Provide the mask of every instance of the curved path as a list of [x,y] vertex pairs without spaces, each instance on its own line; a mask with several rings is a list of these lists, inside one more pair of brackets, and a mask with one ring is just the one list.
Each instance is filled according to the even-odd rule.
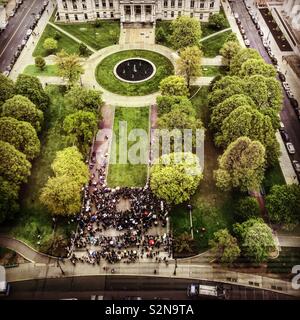
[[103,92],[103,100],[109,104],[115,106],[137,107],[140,106],[150,105],[156,102],[156,98],[159,93],[157,92],[149,95],[143,96],[124,96],[113,93],[107,90],[100,86],[96,79],[95,75],[95,71],[98,65],[103,59],[112,54],[122,51],[139,49],[140,50],[147,50],[156,52],[166,57],[173,63],[174,67],[176,66],[176,61],[178,57],[177,53],[170,49],[166,47],[160,45],[154,44],[125,44],[121,45],[114,45],[103,49],[98,51],[92,55],[83,63],[84,73],[81,77],[81,80],[84,86],[100,90]]
[[57,258],[41,253],[37,251],[25,243],[21,241],[11,237],[4,235],[0,235],[0,247],[2,247],[10,249],[16,252],[26,259],[27,260],[33,263],[47,265],[51,264],[51,265],[57,262]]

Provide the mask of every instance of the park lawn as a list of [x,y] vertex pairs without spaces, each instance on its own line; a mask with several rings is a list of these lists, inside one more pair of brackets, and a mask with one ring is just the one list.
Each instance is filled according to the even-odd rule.
[[[125,164],[119,164],[119,147],[120,143],[119,134],[119,121],[127,121],[127,137],[132,129],[141,129],[148,133],[149,129],[149,107],[141,107],[137,108],[129,107],[117,107],[115,111],[114,126],[113,131],[116,138],[112,146],[112,150],[116,150],[116,163],[114,164],[110,163],[108,173],[108,184],[110,187],[114,187],[118,186],[123,187],[141,187],[146,184],[147,176],[147,164],[133,164],[129,163]],[[128,151],[131,146],[137,142],[128,141]],[[148,156],[148,144],[146,150]],[[112,155],[110,155],[111,159],[112,161]]]
[[42,70],[34,65],[29,65],[24,69],[23,73],[28,75],[35,76],[58,76],[58,69],[57,65],[46,65],[45,69],[43,70]]
[[230,30],[227,31],[222,33],[221,33],[208,39],[201,42],[201,46],[203,53],[204,57],[214,57],[220,54],[219,53],[219,52],[226,40],[232,31]]
[[[65,103],[63,96],[65,90],[64,87],[49,85],[47,91],[51,98],[51,104],[48,110],[45,114],[45,127],[41,136],[41,151],[40,155],[33,163],[30,177],[27,184],[22,188],[20,196],[20,213],[15,220],[10,231],[11,235],[19,239],[24,241],[33,247],[44,252],[48,252],[49,244],[53,238],[52,219],[51,215],[39,200],[39,196],[42,188],[45,184],[49,176],[52,176],[51,164],[56,156],[56,152],[68,146],[67,136],[63,132],[62,126],[64,118],[72,111]],[[76,226],[68,223],[67,219],[62,218],[58,220],[56,235],[61,237],[67,240],[70,229],[75,229]],[[41,245],[37,245],[39,233],[41,236]]]
[[118,43],[120,34],[120,25],[119,21],[113,20],[106,20],[108,21],[101,20],[101,26],[97,28],[93,23],[80,23],[72,24],[60,23],[56,22],[56,25],[83,42],[87,45],[97,50],[113,45]]
[[[111,92],[127,96],[141,96],[153,93],[158,91],[160,81],[166,77],[174,73],[174,67],[170,60],[163,56],[155,52],[144,50],[126,50],[111,55],[102,60],[96,69],[95,75],[98,82],[103,88]],[[152,62],[156,67],[156,72],[154,76],[148,80],[140,83],[127,83],[118,79],[115,75],[114,72],[115,65],[119,62],[123,60],[138,57],[143,58]]]
[[[56,34],[60,34],[60,39],[56,41],[58,41],[58,49],[55,51],[57,52],[61,51],[63,48],[67,53],[72,54],[79,54],[79,43],[78,43],[66,35],[62,33],[50,25],[48,24],[45,29],[39,40],[33,53],[33,57],[40,56],[45,57],[49,55],[49,54],[43,47],[44,40],[50,37],[54,38]],[[87,54],[91,54],[90,50]]]
[[225,75],[226,73],[226,68],[223,66],[217,66],[207,65],[203,65],[202,68],[202,74],[201,76],[207,77],[211,77],[221,75]]
[[[209,240],[211,239],[214,232],[222,228],[227,228],[230,230],[233,223],[234,223],[233,208],[235,204],[243,195],[238,193],[229,192],[225,192],[217,188],[213,176],[213,171],[217,169],[217,161],[218,157],[222,152],[214,146],[213,137],[209,129],[206,129],[204,147],[205,152],[204,157],[204,164],[203,179],[195,193],[191,198],[190,203],[193,208],[192,212],[194,236],[195,240],[195,250],[194,255],[207,249]],[[175,207],[171,214],[171,220],[174,236],[178,236],[184,232],[190,232],[190,227],[189,216],[186,204]],[[197,92],[198,88],[194,87],[191,91],[192,101],[198,112],[198,115],[203,122],[205,127],[208,128],[209,115],[207,101],[208,88],[204,86]],[[205,232],[201,232],[201,228],[205,228]]]

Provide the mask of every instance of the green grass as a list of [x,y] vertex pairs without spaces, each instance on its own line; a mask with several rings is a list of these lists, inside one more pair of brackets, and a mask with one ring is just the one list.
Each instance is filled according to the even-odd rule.
[[[149,108],[147,107],[134,108],[128,107],[117,107],[115,112],[114,127],[114,132],[116,139],[113,146],[112,145],[112,150],[116,150],[116,164],[109,164],[108,180],[108,184],[110,187],[123,186],[133,187],[144,186],[146,182],[147,176],[147,164],[133,164],[129,163],[125,164],[119,164],[119,148],[120,144],[119,133],[119,121],[127,121],[127,133],[129,134],[132,129],[144,129],[148,134],[149,124]],[[137,142],[128,141],[128,151]],[[145,150],[148,156],[148,146],[146,146],[147,150]],[[141,155],[138,152],[137,156]]]
[[29,65],[24,69],[23,73],[28,75],[37,76],[58,76],[58,67],[55,65],[47,65],[44,70],[41,70],[34,65]]
[[106,21],[101,21],[101,26],[97,29],[93,23],[79,23],[73,24],[67,23],[69,24],[60,23],[56,22],[56,25],[77,38],[89,46],[97,50],[113,45],[118,43],[120,34],[120,25],[119,21],[113,20],[108,20]]
[[265,176],[263,182],[263,186],[267,194],[270,190],[273,185],[282,185],[286,184],[285,181],[282,171],[278,162],[274,167],[270,168],[265,172]]
[[[51,99],[51,104],[48,110],[45,114],[45,127],[41,137],[41,151],[40,155],[33,163],[31,174],[28,182],[23,188],[21,192],[20,199],[21,208],[20,213],[16,218],[9,233],[17,238],[26,242],[35,248],[42,251],[48,251],[47,247],[52,238],[52,218],[50,214],[40,201],[39,196],[42,188],[45,184],[49,176],[52,176],[51,164],[56,156],[56,152],[68,146],[67,138],[63,131],[62,126],[63,121],[66,115],[73,111],[65,104],[63,96],[65,88],[51,85],[47,87],[47,91],[50,95]],[[68,225],[64,219],[60,219],[58,224],[57,235],[61,235],[65,240],[68,236],[68,227],[75,228],[75,225]],[[39,233],[41,236],[41,245],[37,245]]]
[[[206,128],[204,146],[204,165],[203,178],[196,192],[191,198],[190,202],[193,206],[193,210],[192,214],[193,218],[194,235],[196,243],[194,255],[207,249],[209,240],[216,230],[227,227],[229,230],[234,222],[233,209],[235,204],[243,195],[238,193],[226,192],[222,191],[216,187],[212,172],[217,169],[217,159],[221,152],[214,146],[212,133]],[[198,93],[191,99],[205,127],[208,128],[209,115],[207,101],[208,88],[204,86],[197,92],[198,87],[192,88],[191,96]],[[185,231],[190,233],[190,227],[188,211],[185,204],[175,208],[171,214],[172,216],[171,221],[175,237],[179,235]],[[200,231],[201,228],[205,228],[205,232]]]
[[231,30],[224,32],[217,35],[201,42],[202,49],[204,57],[214,57],[220,54],[219,53],[219,52],[225,42],[227,37],[228,37],[231,32]]
[[207,77],[211,77],[221,75],[225,75],[226,73],[226,68],[223,66],[217,66],[205,65],[203,66],[202,67],[202,76]]
[[[96,73],[96,78],[99,84],[109,91],[119,94],[123,95],[132,96],[140,96],[150,94],[159,91],[159,84],[161,80],[169,75],[173,74],[174,70],[172,63],[165,57],[157,53],[149,51],[141,50],[129,50],[127,51],[122,51],[111,55],[102,60],[100,64],[97,66]],[[156,74],[150,79],[144,82],[135,84],[127,83],[120,80],[116,78],[113,72],[115,65],[122,60],[129,58],[134,58],[139,57],[147,59],[154,63],[156,67]]]
[[[58,49],[55,51],[58,52],[64,49],[67,53],[72,54],[74,53],[79,54],[79,43],[78,43],[66,35],[62,33],[53,27],[49,25],[47,25],[40,39],[37,44],[35,49],[33,53],[33,57],[40,56],[45,57],[49,55],[49,54],[43,47],[44,40],[50,37],[54,38],[56,34],[60,34],[60,39],[56,41],[58,41]],[[90,50],[87,54],[91,54]]]

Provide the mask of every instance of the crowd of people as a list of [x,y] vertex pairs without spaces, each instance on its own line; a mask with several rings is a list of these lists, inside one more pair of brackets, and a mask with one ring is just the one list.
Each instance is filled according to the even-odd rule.
[[[99,265],[101,258],[112,264],[122,261],[125,263],[131,263],[136,261],[141,258],[156,259],[158,262],[163,261],[167,263],[166,257],[159,257],[161,251],[166,252],[168,257],[171,257],[172,237],[165,232],[159,234],[158,230],[166,229],[168,213],[170,209],[166,203],[156,197],[151,191],[148,185],[142,188],[118,187],[113,189],[106,186],[106,160],[99,165],[96,160],[96,155],[94,151],[89,164],[91,175],[88,185],[83,188],[83,204],[81,212],[77,217],[78,226],[77,231],[73,233],[71,240],[71,245],[68,249],[69,255],[74,266],[78,262],[86,262]],[[129,204],[128,208],[119,208],[120,202]],[[83,256],[73,252],[84,252]]]

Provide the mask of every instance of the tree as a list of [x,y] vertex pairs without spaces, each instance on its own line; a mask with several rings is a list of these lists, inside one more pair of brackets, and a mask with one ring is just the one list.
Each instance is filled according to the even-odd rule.
[[235,32],[232,32],[226,37],[225,42],[227,42],[232,41],[239,42],[239,41]]
[[213,238],[213,239],[209,241],[209,244],[212,248],[213,253],[216,255],[217,259],[221,261],[223,263],[228,263],[230,264],[234,262],[239,256],[241,251],[237,243],[237,239],[231,235],[230,234],[227,229],[221,229],[214,233]]
[[6,180],[1,176],[0,179],[0,223],[1,223],[7,219],[12,219],[19,209],[18,198],[19,187],[12,183]]
[[300,220],[300,186],[293,184],[291,185],[274,185],[271,190],[270,194],[267,195],[266,200],[266,207],[269,214],[270,220],[274,223],[282,224],[286,227],[295,226]]
[[238,75],[244,62],[245,62],[250,59],[255,59],[262,60],[262,58],[259,53],[255,49],[249,48],[243,48],[245,49],[241,49],[233,58],[230,64],[230,71],[232,75]]
[[224,15],[220,13],[215,13],[210,16],[209,19],[208,23],[211,28],[218,30],[224,29],[228,24],[226,19]]
[[169,203],[178,204],[188,200],[190,197],[196,190],[199,183],[202,178],[202,173],[197,156],[191,153],[172,153],[164,155],[159,158],[157,163],[152,166],[150,184],[152,190],[155,195]]
[[254,108],[256,108],[254,103],[252,99],[249,97],[243,94],[237,94],[232,96],[231,96],[222,102],[212,109],[211,119],[210,126],[215,132],[219,132],[221,128],[223,121],[226,117],[230,115],[231,112],[241,106],[248,105]]
[[265,116],[257,110],[249,106],[241,106],[236,109],[230,113],[228,117],[224,119],[220,132],[215,138],[215,142],[217,146],[222,146],[226,147],[230,143],[234,141],[238,138],[242,136],[248,137],[252,140],[256,140],[260,142],[265,146],[266,150],[267,160],[268,164],[272,164],[276,162],[278,158],[279,154],[279,146],[275,136],[275,132],[272,125],[271,119],[267,116]]
[[172,33],[169,38],[170,43],[175,50],[182,49],[188,47],[195,46],[199,46],[200,42],[201,34],[201,28],[200,21],[194,18],[186,16],[181,16],[176,18],[176,19],[172,21]]
[[48,209],[53,215],[73,215],[77,214],[80,210],[81,206],[81,191],[82,185],[72,177],[65,175],[54,177],[49,178],[46,184],[43,188],[40,196],[40,200]]
[[81,185],[87,183],[89,174],[88,173],[88,169],[86,165],[83,161],[83,155],[78,151],[77,147],[73,146],[74,147],[69,147],[57,152],[56,156],[51,166],[55,176],[66,176],[71,177],[77,182]]
[[240,239],[241,243],[242,253],[252,261],[256,263],[261,263],[267,260],[271,252],[276,248],[274,240],[272,235],[272,231],[268,225],[264,223],[262,219],[254,219],[252,218],[241,224],[234,225],[234,231]]
[[46,92],[44,90],[40,81],[37,77],[32,76],[23,74],[19,74],[15,86],[16,90],[16,94],[21,95],[26,97],[35,104],[37,108],[43,111],[45,111],[48,107],[50,103],[50,99]]
[[9,78],[0,73],[0,106],[8,99],[12,98],[15,93],[15,91],[14,82]]
[[190,100],[185,96],[174,96],[169,95],[165,96],[157,96],[156,100],[158,108],[158,115],[160,116],[171,111],[172,107],[172,106],[180,104],[183,108],[184,108],[188,106],[192,106],[192,104]]
[[58,47],[58,43],[56,39],[49,37],[51,38],[47,38],[44,40],[43,47],[48,53],[49,54],[50,54],[56,51]]
[[258,189],[264,177],[265,159],[265,148],[259,141],[252,141],[246,137],[240,137],[229,145],[223,154],[219,159],[219,169],[214,172],[217,186],[222,189],[227,190],[234,188],[239,188],[241,191],[254,190]]
[[174,248],[175,252],[180,253],[189,253],[193,252],[195,244],[195,243],[190,234],[186,232],[183,232],[183,233],[176,237],[175,236],[174,243]]
[[100,109],[103,104],[102,96],[102,92],[90,89],[79,87],[81,86],[73,85],[65,96],[71,108],[75,110],[80,110],[87,111],[99,114]]
[[235,41],[226,41],[220,50],[220,54],[226,59],[229,66],[232,60],[237,54],[241,49],[239,42]]
[[1,116],[11,117],[21,121],[27,121],[35,128],[37,132],[39,132],[43,123],[43,112],[36,108],[36,106],[27,98],[20,95],[17,95],[12,98],[7,100],[2,106]]
[[240,220],[244,221],[254,217],[258,217],[260,213],[260,210],[259,205],[257,201],[254,197],[247,196],[247,197],[240,199],[236,205],[234,211],[236,215]]
[[275,78],[276,74],[276,70],[273,65],[269,64],[267,64],[264,60],[256,59],[249,59],[243,63],[239,72],[239,77],[244,77],[256,75],[261,75],[265,77],[271,77]]
[[184,78],[184,77],[174,75],[164,78],[160,83],[160,90],[162,95],[171,96],[188,96],[189,94],[186,82]]
[[67,80],[69,85],[74,85],[79,79],[81,75],[84,71],[81,65],[79,58],[79,56],[75,54],[69,54],[62,50],[61,52],[57,54],[57,60],[58,72],[61,77],[66,80]]
[[17,185],[27,182],[27,178],[30,174],[31,165],[29,161],[27,160],[25,155],[19,151],[13,146],[6,142],[0,140],[0,176],[11,183]]
[[40,148],[40,142],[37,135],[35,130],[30,123],[23,121],[19,121],[13,118],[9,117],[2,117],[0,120],[0,134],[1,140],[9,143],[15,147],[16,149],[25,154],[28,160],[32,160],[39,154]]
[[86,56],[88,54],[88,50],[87,46],[83,43],[80,43],[79,48],[79,52],[80,56]]
[[39,56],[38,55],[35,59],[35,66],[41,70],[42,72],[45,69],[46,65],[45,59],[43,57]]
[[155,33],[156,42],[160,44],[164,44],[165,43],[167,39],[167,35],[163,28],[161,27],[160,27],[156,29],[156,35]]
[[198,47],[196,46],[192,46],[194,47],[188,47],[183,49],[180,53],[180,57],[177,62],[178,74],[184,77],[186,80],[188,88],[190,87],[190,81],[192,77],[200,76],[201,74],[201,61],[202,53]]
[[91,112],[83,111],[78,111],[74,113],[67,116],[64,121],[63,126],[64,129],[69,136],[71,141],[80,149],[83,154],[86,154],[89,146],[93,138],[95,131],[97,127],[97,120],[95,114]]

